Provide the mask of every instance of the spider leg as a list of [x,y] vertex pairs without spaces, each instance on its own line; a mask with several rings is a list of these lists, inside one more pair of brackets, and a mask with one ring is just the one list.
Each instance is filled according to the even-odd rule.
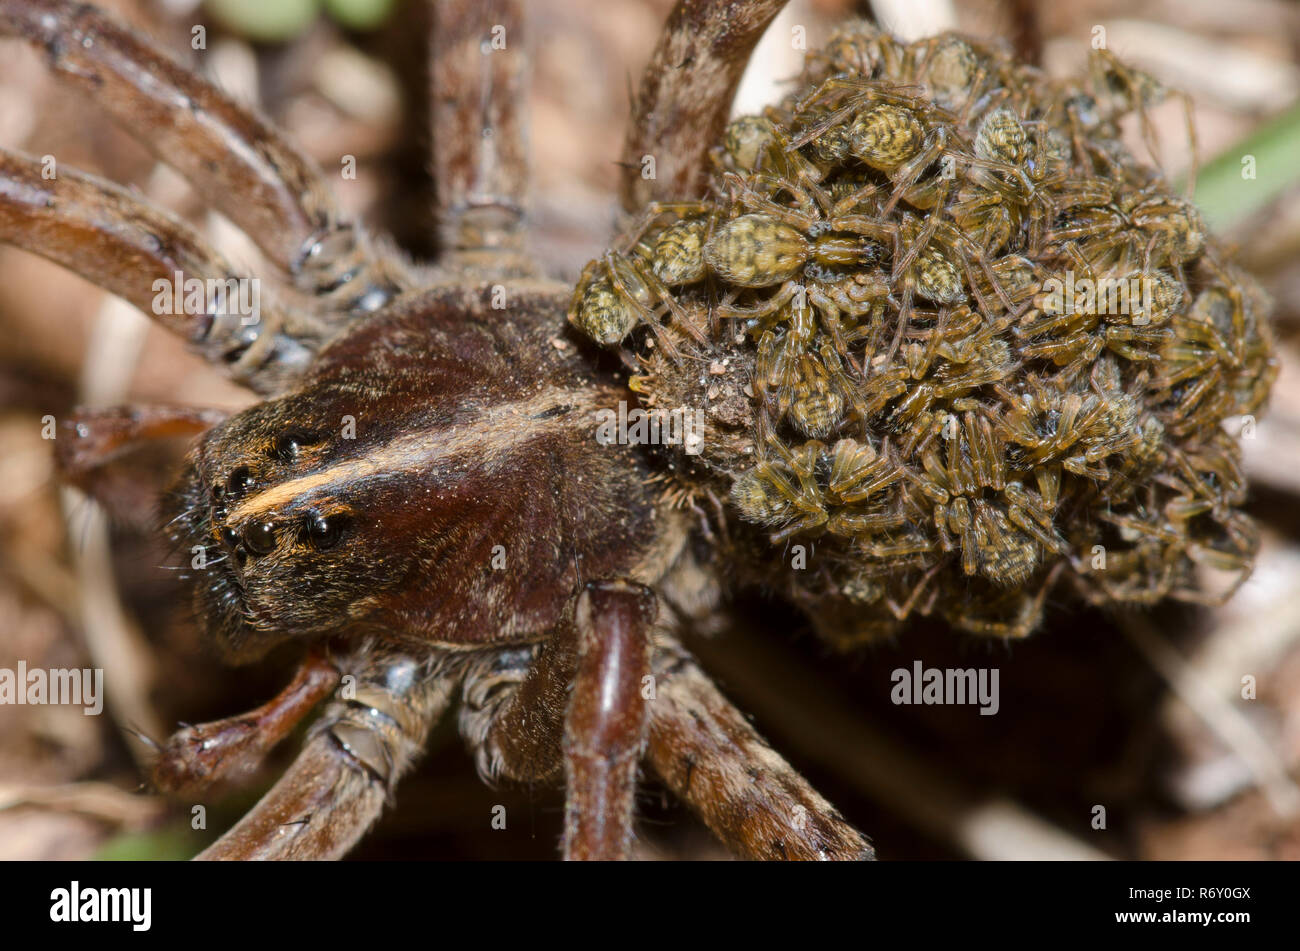
[[613,581],[592,583],[577,599],[574,619],[561,625],[533,656],[533,648],[500,652],[494,661],[466,676],[460,729],[476,758],[480,773],[489,781],[504,778],[520,782],[541,782],[566,777],[567,789],[564,852],[566,859],[626,859],[633,838],[633,812],[638,764],[642,756],[649,713],[642,692],[650,675],[650,629],[657,608],[653,593],[640,585]]
[[115,520],[135,525],[147,531],[156,530],[153,490],[128,473],[119,472],[112,462],[139,446],[154,440],[197,435],[228,418],[226,411],[186,407],[151,405],[135,405],[97,410],[77,409],[61,422],[54,445],[56,465],[62,481],[74,486],[103,506]]
[[[568,857],[599,857],[574,854],[573,844],[594,839],[604,844],[606,857],[620,855],[630,837],[632,763],[641,709],[648,712],[648,744],[641,754],[675,795],[683,799],[736,855],[751,859],[872,858],[871,846],[771,749],[676,642],[657,631],[650,667],[641,668],[636,626],[648,622],[635,587],[624,585],[605,585],[605,627],[622,633],[596,645],[600,658],[586,657],[587,670],[601,672],[573,690],[575,704],[580,691],[588,698],[579,716],[590,721],[596,685],[613,682],[623,699],[603,728],[620,752],[592,755],[577,771],[569,758],[570,777],[585,768],[585,789],[570,784],[570,819],[576,802],[582,809],[601,810],[584,818],[592,824],[591,837],[569,840]],[[573,739],[562,740],[564,710],[579,662],[575,626],[547,641],[534,658],[530,647],[516,659],[501,657],[466,678],[461,727],[485,777],[541,783],[556,778],[565,766],[562,744],[573,750]],[[639,669],[653,675],[656,691],[652,701],[640,699]],[[587,614],[587,641],[604,636],[596,614]],[[623,663],[629,643],[635,658],[631,664]],[[595,792],[615,792],[600,801]]]
[[657,607],[655,596],[641,585],[616,581],[591,583],[578,599],[575,623],[579,658],[564,730],[563,746],[567,783],[564,847],[565,859],[600,860],[627,858],[632,843],[634,800],[638,767],[644,750],[650,717],[649,703],[642,692],[650,675],[651,630]]
[[432,5],[434,22],[431,32],[433,158],[442,246],[462,268],[498,276],[533,274],[536,268],[524,251],[527,174],[526,110],[529,68],[523,0],[440,0]]
[[765,330],[777,320],[772,316],[778,313],[798,294],[800,286],[796,281],[790,280],[769,298],[751,307],[739,307],[726,303],[718,304],[713,311],[720,319],[738,319],[745,320],[752,334],[755,329]]
[[464,671],[458,658],[440,655],[425,664],[402,654],[373,654],[364,650],[355,657],[355,669],[343,658],[336,667],[356,678],[348,699],[336,699],[325,709],[293,764],[252,810],[215,843],[195,857],[201,860],[269,860],[338,859],[353,847],[380,814],[398,780],[420,754],[431,729],[446,710]]
[[751,859],[872,859],[875,855],[868,841],[855,829],[759,736],[740,711],[726,699],[693,659],[675,644],[657,644],[653,670],[657,685],[656,700],[651,704],[647,761],[674,794],[686,802],[723,843],[740,857]]
[[318,651],[312,651],[299,667],[292,681],[282,692],[262,706],[243,714],[208,723],[185,727],[173,735],[164,745],[152,771],[154,787],[172,793],[207,788],[222,780],[236,779],[255,770],[270,750],[285,738],[292,730],[338,683],[339,671]]
[[459,729],[476,761],[480,775],[490,784],[502,779],[524,783],[558,782],[563,776],[562,742],[569,692],[577,666],[577,643],[567,626],[537,648],[508,649],[497,653],[494,663],[471,672],[464,679]]
[[1044,38],[1040,11],[1037,4],[1029,0],[1013,0],[1008,4],[1011,23],[1011,41],[1018,57],[1027,63],[1037,66],[1041,66],[1043,58]]
[[56,462],[65,478],[81,487],[80,482],[124,452],[145,441],[200,434],[228,417],[227,411],[183,406],[149,405],[130,405],[97,410],[80,409],[60,424],[62,438],[56,439]]
[[290,275],[300,289],[319,296],[332,313],[376,310],[408,282],[400,267],[373,253],[365,236],[345,219],[319,171],[259,116],[233,102],[210,83],[192,73],[94,7],[64,0],[0,0],[0,36],[16,36],[45,49],[55,75],[108,111],[160,159],[185,176],[208,205],[220,209]]
[[[680,0],[670,14],[642,78],[633,106],[625,147],[620,196],[624,211],[635,213],[650,201],[699,196],[710,168],[706,159],[708,148],[722,137],[736,89],[754,46],[788,0]],[[653,174],[649,174],[646,156],[654,159]]]
[[911,316],[915,282],[910,272],[904,281],[904,288],[898,312],[897,324],[894,336],[886,354],[886,364],[892,361],[898,351],[910,322]]
[[1182,101],[1187,132],[1188,146],[1190,159],[1186,176],[1185,195],[1190,199],[1194,196],[1196,181],[1200,168],[1200,148],[1194,112],[1194,104],[1191,98],[1186,92],[1180,91],[1174,94]]
[[[262,392],[273,392],[308,365],[315,349],[330,333],[316,315],[300,314],[261,300],[260,281],[243,278],[186,224],[142,203],[120,186],[65,168],[53,178],[44,177],[41,162],[0,150],[0,240],[48,258],[130,303],[191,342],[209,361],[226,365],[232,378]],[[193,281],[201,282],[192,296]]]

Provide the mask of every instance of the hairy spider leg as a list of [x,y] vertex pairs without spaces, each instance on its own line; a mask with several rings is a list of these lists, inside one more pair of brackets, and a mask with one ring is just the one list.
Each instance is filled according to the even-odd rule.
[[348,221],[318,170],[271,125],[94,7],[67,0],[0,0],[0,34],[19,37],[46,51],[53,72],[61,81],[91,97],[161,160],[181,173],[209,206],[219,208],[292,278],[296,287],[318,298],[322,312],[341,321],[351,314],[374,311],[411,283],[411,278],[391,256],[374,252],[365,233]]

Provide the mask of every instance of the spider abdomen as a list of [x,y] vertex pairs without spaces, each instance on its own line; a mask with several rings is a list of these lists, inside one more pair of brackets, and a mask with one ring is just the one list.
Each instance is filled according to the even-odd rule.
[[[663,205],[633,256],[606,258],[619,270],[659,269],[657,237],[677,230],[702,235],[705,269],[674,270],[674,289],[627,303],[629,340],[644,368],[634,384],[649,406],[699,408],[708,425],[680,492],[728,499],[735,560],[807,609],[827,637],[844,645],[892,628],[914,611],[939,615],[974,633],[1021,636],[1036,628],[1048,590],[1067,579],[1090,601],[1148,604],[1165,597],[1204,598],[1195,566],[1209,563],[1246,577],[1257,545],[1255,528],[1239,509],[1244,497],[1239,448],[1221,427],[1227,417],[1257,412],[1276,372],[1265,300],[1206,235],[1197,210],[1120,143],[1118,120],[1151,100],[1110,96],[1116,75],[1138,75],[1104,52],[1081,83],[1054,82],[1000,51],[952,34],[908,45],[859,22],[846,26],[808,60],[801,88],[759,116],[737,118],[717,150],[710,197],[694,204]],[[662,346],[645,346],[636,326],[651,327]]]

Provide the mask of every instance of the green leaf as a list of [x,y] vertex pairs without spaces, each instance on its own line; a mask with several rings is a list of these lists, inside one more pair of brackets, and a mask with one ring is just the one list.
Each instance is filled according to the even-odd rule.
[[395,5],[395,0],[324,0],[325,7],[330,16],[342,25],[352,30],[371,30],[383,24],[391,13]]
[[1196,182],[1195,200],[1213,230],[1225,231],[1248,218],[1300,179],[1300,104],[1265,123],[1246,138],[1214,158],[1201,169]]
[[319,15],[319,0],[206,0],[206,7],[220,23],[235,32],[254,40],[265,42],[284,42],[302,33]]

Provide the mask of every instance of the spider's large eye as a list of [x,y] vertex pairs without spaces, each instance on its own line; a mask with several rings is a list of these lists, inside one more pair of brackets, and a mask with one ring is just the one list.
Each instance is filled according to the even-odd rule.
[[343,513],[335,513],[328,515],[321,513],[310,513],[307,518],[305,529],[306,536],[313,547],[319,550],[324,550],[332,547],[338,543],[349,520],[347,515]]
[[227,491],[236,496],[241,495],[254,485],[254,480],[248,466],[239,466],[230,473],[227,482]]
[[320,441],[320,436],[300,429],[292,429],[280,435],[275,441],[271,450],[272,456],[282,462],[288,463],[294,461],[302,447],[314,444]]
[[275,524],[270,521],[254,521],[245,525],[242,534],[244,543],[250,552],[259,555],[267,554],[275,548],[276,542]]

